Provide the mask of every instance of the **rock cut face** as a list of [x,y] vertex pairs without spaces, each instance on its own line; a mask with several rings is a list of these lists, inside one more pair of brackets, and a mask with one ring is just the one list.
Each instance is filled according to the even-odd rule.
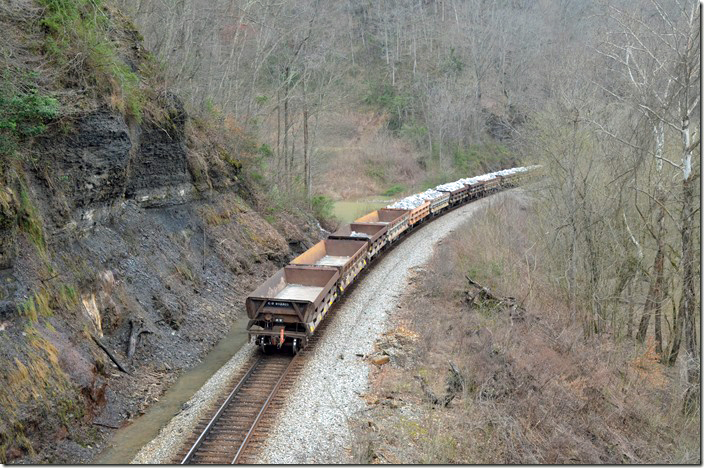
[[58,229],[73,222],[90,227],[123,199],[133,199],[144,206],[162,206],[187,202],[195,191],[188,168],[185,129],[187,115],[181,102],[174,96],[165,96],[160,103],[166,112],[164,118],[158,123],[146,120],[140,124],[128,121],[119,113],[107,108],[102,108],[77,117],[66,131],[55,131],[42,137],[37,144],[35,175],[44,182],[36,195],[43,200],[49,216]]
[[167,117],[160,124],[146,123],[140,127],[139,142],[129,169],[129,177],[126,194],[129,199],[143,196],[155,190],[170,187],[180,187],[191,182],[191,178],[188,168],[186,155],[185,132],[185,126],[187,115],[181,102],[173,96],[166,96]]
[[132,144],[127,124],[122,116],[107,109],[103,109],[85,115],[76,122],[73,129],[63,135],[53,135],[40,143],[41,152],[39,156],[45,162],[52,172],[48,177],[53,177],[58,185],[55,189],[61,191],[75,208],[83,208],[108,201],[123,196],[127,178],[127,172]]

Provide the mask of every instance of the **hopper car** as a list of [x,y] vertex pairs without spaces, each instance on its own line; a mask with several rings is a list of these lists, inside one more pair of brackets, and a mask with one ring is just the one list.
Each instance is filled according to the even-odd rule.
[[440,192],[445,192],[449,193],[449,205],[453,207],[465,202],[469,195],[471,186],[466,184],[461,187],[455,190],[447,190],[439,189]]
[[329,235],[327,239],[343,239],[352,240],[365,239],[368,243],[367,259],[370,261],[378,255],[381,250],[386,244],[386,235],[388,227],[385,223],[362,223],[355,222],[344,225],[336,231]]
[[337,268],[322,266],[310,266],[288,265],[278,271],[247,298],[245,304],[249,319],[248,326],[250,337],[255,335],[255,341],[266,353],[272,345],[280,348],[285,342],[289,341],[294,352],[304,347],[308,339],[336,299],[338,292],[337,282],[340,276]]
[[446,192],[440,192],[443,194],[435,198],[430,201],[430,213],[432,216],[436,216],[440,214],[446,210],[449,206],[450,193]]
[[386,234],[388,243],[391,243],[398,239],[409,227],[409,220],[410,210],[385,208],[381,208],[357,219],[354,223],[372,223],[387,224],[387,229]]
[[454,190],[438,190],[440,195],[429,200],[420,200],[417,205],[410,209],[381,208],[342,226],[296,258],[277,272],[248,296],[245,303],[249,320],[248,327],[249,337],[266,352],[289,345],[294,353],[303,348],[335,302],[339,299],[358,277],[361,272],[386,248],[414,230],[423,222],[463,204],[507,188],[511,188],[539,174],[540,165],[532,167],[501,171],[472,179],[462,179],[469,181],[456,189],[457,184],[448,185]]
[[409,214],[409,223],[410,227],[415,227],[421,223],[429,217],[430,213],[430,201],[426,201],[420,205],[414,209],[413,208]]

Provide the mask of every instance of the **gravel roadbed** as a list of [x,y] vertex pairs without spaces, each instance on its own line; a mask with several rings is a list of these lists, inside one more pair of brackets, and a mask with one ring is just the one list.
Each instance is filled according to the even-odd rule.
[[373,344],[379,335],[385,331],[387,317],[396,306],[400,297],[408,284],[410,269],[421,266],[429,260],[437,243],[463,223],[480,207],[498,202],[506,196],[505,192],[466,205],[442,216],[411,235],[383,256],[343,302],[336,305],[339,309],[303,370],[296,385],[279,415],[278,421],[260,455],[257,463],[274,464],[318,464],[353,463],[349,451],[351,440],[348,423],[350,417],[365,409],[365,402],[359,397],[367,388],[370,364],[357,355],[365,355],[373,352]]
[[157,437],[145,445],[130,463],[135,464],[171,464],[174,456],[181,448],[193,431],[198,422],[203,418],[208,417],[217,401],[224,391],[229,389],[229,385],[236,373],[240,371],[245,363],[258,350],[252,343],[246,344],[201,387],[183,407],[186,408],[175,416],[171,420],[159,433]]

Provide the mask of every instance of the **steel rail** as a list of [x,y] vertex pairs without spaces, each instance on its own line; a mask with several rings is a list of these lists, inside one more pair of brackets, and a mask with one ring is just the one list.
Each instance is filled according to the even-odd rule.
[[236,464],[247,446],[254,431],[261,418],[268,408],[271,402],[276,395],[280,386],[284,379],[288,374],[294,363],[302,355],[298,354],[293,357],[270,393],[258,414],[234,457],[230,464]]
[[181,464],[188,464],[200,447],[212,428],[220,418],[222,414],[239,391],[244,384],[263,360],[261,356],[251,367],[234,388],[220,407],[191,448],[180,463]]

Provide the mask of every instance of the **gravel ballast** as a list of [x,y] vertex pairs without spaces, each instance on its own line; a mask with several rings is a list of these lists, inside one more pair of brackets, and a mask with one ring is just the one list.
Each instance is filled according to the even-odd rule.
[[292,464],[313,463],[318,464],[353,463],[348,450],[351,438],[347,421],[352,416],[366,408],[360,395],[366,392],[370,364],[357,355],[367,355],[373,351],[373,344],[379,335],[385,331],[387,317],[396,306],[399,298],[407,285],[410,270],[428,261],[436,244],[465,221],[480,207],[500,201],[507,193],[501,193],[459,208],[437,219],[411,235],[382,257],[342,303],[337,304],[338,310],[310,358],[279,416],[278,422],[260,456],[258,463],[275,464]]

